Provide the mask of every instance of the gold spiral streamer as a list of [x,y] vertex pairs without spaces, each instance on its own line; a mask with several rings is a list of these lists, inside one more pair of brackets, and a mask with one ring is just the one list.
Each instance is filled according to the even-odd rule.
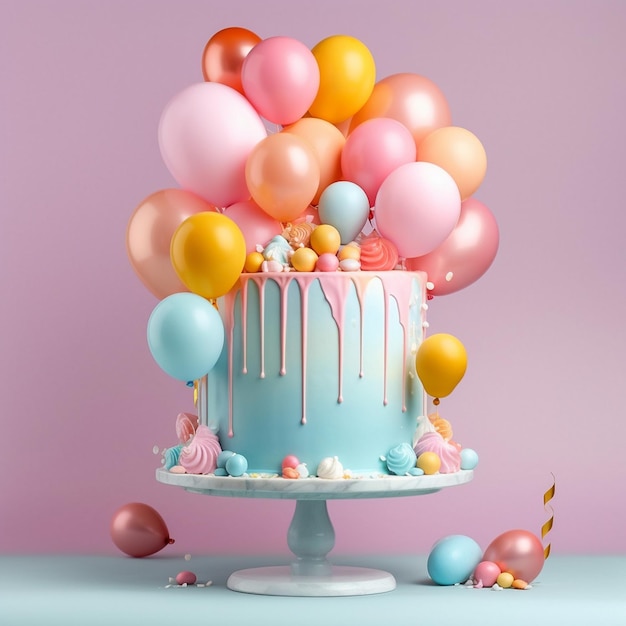
[[[549,503],[553,498],[555,494],[555,479],[554,474],[552,474],[553,482],[551,486],[544,494],[544,508],[550,515],[549,519],[544,523],[541,529],[542,541],[551,530],[553,526],[554,515],[554,511],[552,507]],[[550,554],[551,548],[551,544],[548,542],[544,549],[544,560],[547,560]]]

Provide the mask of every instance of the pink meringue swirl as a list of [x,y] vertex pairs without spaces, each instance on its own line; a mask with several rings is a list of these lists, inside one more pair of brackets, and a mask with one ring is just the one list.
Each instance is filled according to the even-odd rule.
[[176,433],[180,442],[184,444],[188,442],[194,435],[198,426],[198,416],[188,413],[178,413],[176,420]]
[[362,237],[358,240],[361,250],[360,261],[362,271],[387,271],[392,270],[396,267],[399,257],[397,249],[394,243],[382,237],[374,230],[368,235]]
[[421,454],[428,451],[436,453],[439,457],[441,461],[441,466],[439,471],[441,474],[454,473],[460,470],[460,466],[461,462],[459,449],[454,445],[445,441],[445,439],[437,432],[427,432],[417,442],[414,448],[417,458]]
[[217,466],[217,459],[222,450],[217,436],[205,425],[199,425],[192,439],[183,448],[180,453],[179,459],[179,463],[189,474],[208,474],[214,472]]

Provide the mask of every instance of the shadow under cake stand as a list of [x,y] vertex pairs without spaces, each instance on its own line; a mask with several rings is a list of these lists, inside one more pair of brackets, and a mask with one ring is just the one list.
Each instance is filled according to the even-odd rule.
[[290,565],[264,567],[240,570],[230,575],[227,585],[230,590],[254,594],[284,596],[348,596],[373,594],[391,591],[396,587],[395,578],[388,572],[374,569],[333,565],[325,558],[335,545],[335,533],[327,511],[327,499],[358,499],[394,497],[431,494],[445,488],[468,483],[473,477],[473,470],[464,470],[451,474],[412,476],[388,476],[331,480],[311,478],[293,480],[280,478],[241,477],[183,474],[174,474],[160,467],[155,474],[160,483],[181,487],[192,493],[221,496],[296,500],[295,512],[288,530],[287,543],[296,558]]

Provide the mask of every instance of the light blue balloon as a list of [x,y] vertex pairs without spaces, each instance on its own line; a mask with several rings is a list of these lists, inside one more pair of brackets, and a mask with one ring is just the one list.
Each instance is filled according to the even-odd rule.
[[224,343],[224,327],[219,313],[207,299],[193,293],[178,293],[166,297],[155,307],[148,321],[147,336],[150,351],[155,361],[166,373],[174,378],[187,382],[201,378],[213,368],[221,353]]
[[452,585],[466,582],[470,577],[481,560],[483,553],[478,543],[469,537],[462,535],[450,535],[438,541],[433,548],[428,558],[427,565],[428,574],[435,583],[441,585]]
[[320,219],[323,223],[332,225],[339,231],[342,244],[346,244],[354,240],[362,230],[368,219],[370,208],[369,200],[364,190],[355,183],[348,181],[337,181],[328,186],[322,193],[319,200],[318,211]]

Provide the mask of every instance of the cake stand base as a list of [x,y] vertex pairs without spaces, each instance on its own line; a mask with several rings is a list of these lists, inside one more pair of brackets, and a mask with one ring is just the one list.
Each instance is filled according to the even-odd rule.
[[181,487],[193,493],[238,497],[296,499],[295,511],[287,534],[287,543],[295,558],[290,565],[262,567],[236,571],[228,578],[227,587],[234,591],[252,594],[280,596],[351,596],[377,594],[392,591],[396,586],[395,578],[388,572],[367,568],[332,565],[326,557],[335,545],[335,533],[327,509],[327,499],[379,498],[431,494],[445,488],[470,482],[474,474],[470,469],[450,474],[412,477],[389,476],[373,478],[325,480],[318,478],[292,480],[276,478],[226,477],[203,475],[173,474],[160,467],[156,476],[160,482]]
[[396,580],[390,573],[380,570],[359,567],[331,566],[329,574],[324,576],[299,575],[293,573],[292,566],[270,566],[236,571],[228,577],[227,586],[231,590],[245,593],[280,596],[316,596],[320,597],[368,595],[392,591],[396,586]]

